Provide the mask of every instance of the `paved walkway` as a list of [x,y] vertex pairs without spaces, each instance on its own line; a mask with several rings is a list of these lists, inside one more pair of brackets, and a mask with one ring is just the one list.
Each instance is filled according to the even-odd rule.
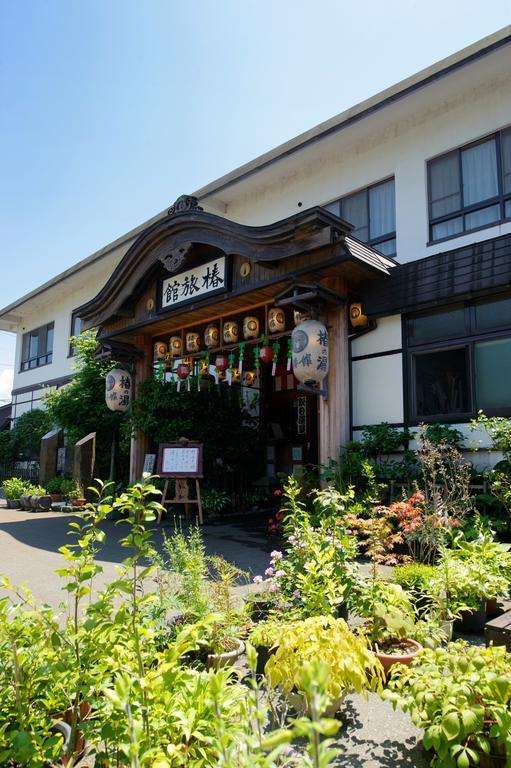
[[[54,512],[34,513],[5,509],[5,503],[0,499],[0,574],[7,575],[14,584],[25,582],[37,598],[55,607],[65,601],[67,593],[62,591],[60,579],[53,571],[63,563],[57,549],[67,542],[68,523],[72,520],[72,515]],[[389,704],[371,694],[367,702],[359,695],[348,696],[343,709],[343,723],[338,740],[345,752],[336,765],[352,768],[427,768],[429,761],[420,745],[421,733],[412,724],[408,717],[400,712],[393,712]],[[208,524],[203,529],[208,553],[221,555],[252,574],[263,573],[267,566],[272,545],[266,539],[265,520]],[[104,525],[106,541],[98,559],[105,571],[95,581],[98,588],[116,575],[115,566],[120,563],[127,553],[118,542],[125,534],[125,526],[107,520]],[[161,547],[163,533],[172,531],[172,521],[166,520],[154,533],[155,547]]]

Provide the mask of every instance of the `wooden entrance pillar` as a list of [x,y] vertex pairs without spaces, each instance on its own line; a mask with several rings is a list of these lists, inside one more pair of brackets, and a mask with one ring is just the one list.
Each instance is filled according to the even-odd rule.
[[[348,343],[348,309],[346,305],[328,307],[327,323],[329,334],[329,370],[327,379],[328,391],[327,399],[319,398],[319,464],[327,464],[329,459],[337,459],[340,447],[349,440],[350,430],[349,397],[349,366]],[[343,286],[339,284],[332,285],[329,280],[328,287],[337,290],[341,293]]]
[[[140,334],[134,337],[134,345],[144,354],[136,358],[135,364],[134,387],[134,397],[137,393],[138,385],[142,382],[150,378],[153,374],[153,355],[152,336]],[[143,470],[145,454],[148,452],[149,441],[149,437],[146,433],[138,431],[134,433],[131,438],[130,449],[130,482],[133,482],[141,478]]]

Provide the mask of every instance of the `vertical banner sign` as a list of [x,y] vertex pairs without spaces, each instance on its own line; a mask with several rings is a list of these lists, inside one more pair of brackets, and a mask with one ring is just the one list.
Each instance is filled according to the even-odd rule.
[[161,290],[161,310],[169,310],[186,303],[222,292],[227,291],[227,259],[224,255],[214,260],[198,266],[193,269],[177,274],[163,280]]

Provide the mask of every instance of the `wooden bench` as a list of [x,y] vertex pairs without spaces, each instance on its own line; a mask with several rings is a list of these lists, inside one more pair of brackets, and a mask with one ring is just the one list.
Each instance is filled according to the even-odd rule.
[[495,646],[505,646],[508,652],[511,651],[511,609],[498,616],[485,624],[485,637],[487,646],[491,644]]

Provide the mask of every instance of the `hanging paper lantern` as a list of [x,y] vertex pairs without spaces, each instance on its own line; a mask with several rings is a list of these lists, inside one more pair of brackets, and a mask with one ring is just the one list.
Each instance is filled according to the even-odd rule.
[[222,354],[215,357],[215,366],[219,371],[224,372],[226,371],[229,365],[229,360],[226,354]]
[[128,409],[131,401],[132,381],[131,374],[127,371],[123,369],[114,369],[107,374],[105,388],[105,398],[107,407],[111,410],[124,412]]
[[243,336],[245,340],[250,339],[256,339],[259,335],[259,321],[257,317],[252,316],[248,316],[243,319]]
[[219,330],[217,326],[213,325],[210,325],[206,327],[204,335],[205,346],[209,349],[219,346]]
[[316,320],[306,320],[299,325],[292,331],[293,370],[295,377],[301,382],[310,386],[320,386],[328,372],[328,333],[324,324]]
[[238,342],[238,323],[234,321],[226,321],[223,326],[223,339],[225,344],[234,344]]
[[197,352],[200,350],[200,337],[198,333],[194,332],[188,332],[186,335],[186,351],[190,353]]
[[169,351],[172,357],[179,357],[182,353],[182,340],[180,336],[171,336],[169,342]]
[[176,373],[179,379],[177,383],[177,391],[180,391],[181,386],[181,382],[187,380],[190,374],[190,367],[188,363],[183,362],[178,365],[176,369]]
[[308,312],[302,310],[294,309],[293,312],[294,321],[295,327],[301,323],[310,320],[312,315]]
[[269,309],[268,316],[268,324],[270,333],[277,333],[285,331],[285,314],[283,309],[276,307]]
[[273,359],[274,355],[274,349],[270,346],[264,345],[259,348],[259,355],[261,362],[266,363],[271,363]]
[[159,360],[165,359],[167,352],[167,345],[163,342],[156,342],[154,345],[154,359]]

